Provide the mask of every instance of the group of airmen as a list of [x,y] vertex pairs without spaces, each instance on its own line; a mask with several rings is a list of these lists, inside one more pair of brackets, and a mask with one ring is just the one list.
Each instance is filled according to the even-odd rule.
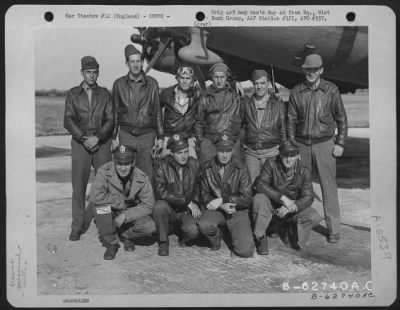
[[[157,239],[159,256],[169,256],[169,234],[176,232],[180,246],[191,246],[203,238],[213,251],[220,249],[223,238],[234,253],[242,257],[252,257],[255,249],[259,255],[268,255],[268,237],[280,236],[283,242],[298,250],[304,247],[311,231],[323,218],[311,206],[315,196],[311,179],[312,169],[316,169],[320,180],[326,225],[329,232],[328,242],[334,243],[340,240],[340,214],[336,181],[336,158],[342,156],[347,129],[347,118],[338,87],[322,78],[323,66],[322,58],[317,53],[307,56],[302,66],[305,80],[292,89],[287,105],[279,96],[269,90],[270,76],[264,69],[254,70],[251,76],[255,94],[245,97],[238,92],[229,67],[223,63],[214,64],[209,70],[211,85],[203,92],[197,85],[193,67],[180,66],[176,75],[177,84],[165,89],[160,94],[157,81],[143,72],[143,54],[131,44],[126,46],[124,53],[129,72],[114,82],[112,94],[105,88],[98,86],[99,65],[94,57],[86,56],[81,59],[82,84],[68,91],[65,104],[64,125],[71,135],[72,179],[72,220],[70,241],[78,241],[94,217],[100,241],[106,249],[104,259],[114,259],[122,241],[125,251],[135,251],[135,240],[148,237]],[[92,165],[95,173],[86,207],[86,190]]]

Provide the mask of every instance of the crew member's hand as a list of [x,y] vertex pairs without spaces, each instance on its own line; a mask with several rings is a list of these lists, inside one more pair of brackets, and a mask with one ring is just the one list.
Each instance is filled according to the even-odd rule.
[[190,202],[188,206],[188,207],[191,211],[192,216],[196,219],[200,217],[201,216],[201,212],[200,209],[197,204],[196,204],[192,202]]
[[285,206],[289,211],[290,213],[294,213],[298,211],[297,205],[296,205],[294,201],[292,204]]
[[206,207],[207,207],[208,210],[212,210],[214,211],[218,209],[222,204],[223,203],[223,199],[222,198],[218,198],[216,199],[215,199],[208,203]]
[[91,150],[96,146],[98,145],[99,141],[98,137],[94,136],[90,136],[92,137],[88,137],[84,142],[84,145],[86,149]]
[[287,197],[287,196],[284,195],[280,198],[282,199],[280,199],[284,206],[288,207],[293,204],[294,204],[295,200],[292,200]]
[[276,210],[276,214],[279,218],[283,218],[288,212],[289,214],[289,210],[284,206],[282,206]]
[[240,82],[236,82],[236,91],[242,98],[245,94],[245,92],[243,87]]
[[122,227],[120,226],[125,222],[126,218],[124,214],[122,213],[119,215],[115,218],[114,217],[114,221],[118,227]]
[[232,214],[236,212],[236,207],[235,209],[236,204],[235,203],[231,203],[227,202],[229,203],[223,203],[220,207],[222,210],[228,214]]
[[112,139],[111,146],[111,151],[114,151],[119,145],[119,141],[116,139]]
[[343,146],[336,144],[335,143],[333,150],[333,155],[336,157],[341,157],[343,153],[344,149]]

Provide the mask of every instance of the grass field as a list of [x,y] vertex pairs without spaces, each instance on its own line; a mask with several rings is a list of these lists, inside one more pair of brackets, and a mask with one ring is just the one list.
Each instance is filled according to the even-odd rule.
[[[67,132],[63,126],[63,121],[65,97],[56,97],[36,96],[35,98],[36,128],[36,136],[59,135],[67,134]],[[348,118],[349,127],[369,127],[369,115],[368,92],[363,92],[361,93],[341,95],[344,103]]]

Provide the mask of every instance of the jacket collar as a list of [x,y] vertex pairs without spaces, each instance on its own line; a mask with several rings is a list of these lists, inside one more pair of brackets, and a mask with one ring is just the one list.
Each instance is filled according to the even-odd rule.
[[[317,88],[318,89],[322,90],[324,92],[328,89],[328,85],[327,81],[321,78],[320,81],[320,82]],[[300,92],[302,92],[307,89],[311,89],[307,84],[305,81],[301,84],[300,88]]]
[[[79,93],[83,93],[81,92],[85,91],[85,86],[87,86],[87,85],[83,80],[79,86],[80,87],[79,92]],[[98,87],[98,84],[96,83],[91,87],[93,91],[96,91]]]
[[[148,84],[147,83],[147,77],[143,71],[142,70],[139,80],[142,80],[144,85]],[[130,83],[128,82],[132,80],[130,76],[130,72],[128,72],[127,75],[124,76],[125,82],[126,84]]]
[[212,96],[217,93],[224,91],[229,92],[233,92],[233,91],[232,87],[231,87],[229,82],[228,81],[224,89],[218,89],[212,84],[208,87],[206,91],[206,95],[210,95]]

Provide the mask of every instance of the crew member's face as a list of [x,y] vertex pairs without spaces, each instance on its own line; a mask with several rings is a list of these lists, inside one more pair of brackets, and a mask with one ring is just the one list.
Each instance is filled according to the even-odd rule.
[[321,68],[303,68],[303,72],[305,76],[307,81],[311,84],[315,84],[320,78],[323,72],[323,67],[319,67]]
[[184,75],[178,77],[177,82],[178,80],[178,85],[181,90],[185,91],[189,90],[192,86],[194,81],[192,77],[184,74]]
[[266,76],[264,76],[254,81],[254,86],[256,95],[260,97],[264,97],[268,90],[268,80]]
[[130,55],[126,63],[128,64],[129,70],[132,74],[137,75],[141,72],[143,64],[143,62],[140,54],[133,54],[135,55]]
[[281,156],[281,160],[284,167],[288,169],[292,168],[295,164],[299,157],[298,153],[297,155]]
[[218,151],[217,154],[217,158],[220,164],[224,165],[228,164],[231,160],[233,151]]
[[126,177],[130,174],[133,169],[135,162],[136,161],[133,161],[129,163],[122,163],[116,162],[115,165],[116,170],[119,176],[122,178]]
[[225,88],[225,87],[227,83],[227,74],[224,72],[214,72],[212,77],[213,83],[216,88],[221,89]]
[[96,82],[99,75],[99,73],[98,69],[85,69],[80,71],[83,77],[84,82],[89,86],[93,86]]
[[188,147],[176,152],[172,152],[172,155],[173,157],[179,165],[184,165],[187,163],[189,156],[189,149]]

